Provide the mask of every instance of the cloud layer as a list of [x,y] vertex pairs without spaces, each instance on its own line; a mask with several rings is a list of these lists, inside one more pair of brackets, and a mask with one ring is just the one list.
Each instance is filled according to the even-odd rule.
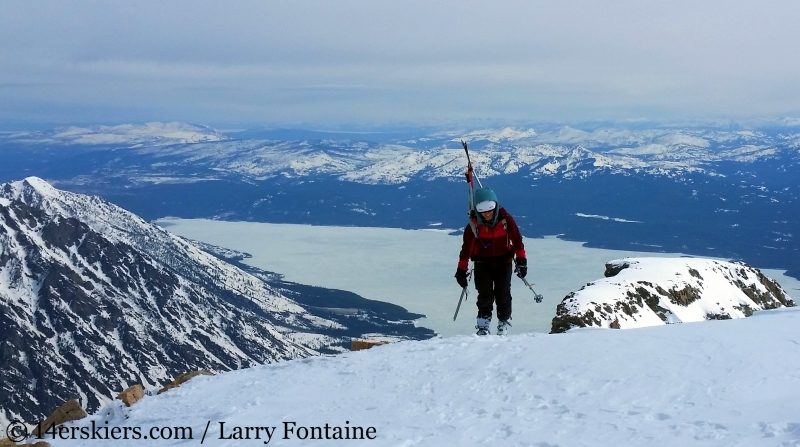
[[0,3],[0,119],[24,121],[92,121],[171,120],[209,122],[313,122],[321,124],[450,121],[475,119],[546,120],[713,117],[733,118],[790,114],[800,110],[800,59],[794,54],[800,37],[800,3],[793,0],[724,2],[671,0],[658,2],[568,0],[562,1],[433,2],[415,1],[380,2],[363,0],[329,2],[301,1],[284,2],[241,1],[235,2],[171,1],[104,2],[9,1]]

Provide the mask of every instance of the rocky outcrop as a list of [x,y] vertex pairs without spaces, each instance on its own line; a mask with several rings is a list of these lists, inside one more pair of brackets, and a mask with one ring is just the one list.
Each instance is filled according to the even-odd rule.
[[80,405],[76,398],[66,402],[55,410],[47,419],[37,425],[32,434],[41,439],[47,431],[52,430],[52,427],[57,427],[67,422],[82,419],[88,416],[88,415]]
[[741,262],[727,262],[708,259],[682,257],[678,258],[627,258],[606,263],[605,278],[586,285],[578,291],[568,294],[557,307],[556,314],[552,321],[551,333],[561,333],[576,327],[630,328],[695,321],[732,319],[751,316],[754,311],[795,306],[794,302],[777,282],[765,276],[761,271]]
[[144,389],[139,383],[128,388],[117,395],[117,399],[121,400],[125,405],[129,407],[144,397]]
[[358,340],[353,339],[351,342],[351,351],[355,351],[369,349],[376,346],[382,345],[388,343],[384,341]]
[[167,385],[159,390],[157,394],[161,394],[171,389],[178,387],[184,383],[195,377],[199,375],[215,375],[212,372],[204,370],[197,370],[182,374],[177,377],[171,382]]

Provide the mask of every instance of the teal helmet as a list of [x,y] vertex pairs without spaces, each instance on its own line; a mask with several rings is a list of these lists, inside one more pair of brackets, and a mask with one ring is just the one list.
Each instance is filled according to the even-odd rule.
[[[499,206],[496,194],[489,188],[482,187],[476,190],[474,196],[474,206],[476,213],[477,219],[479,223],[493,227],[497,222]],[[493,218],[491,222],[486,222],[482,217],[481,212],[493,211]]]

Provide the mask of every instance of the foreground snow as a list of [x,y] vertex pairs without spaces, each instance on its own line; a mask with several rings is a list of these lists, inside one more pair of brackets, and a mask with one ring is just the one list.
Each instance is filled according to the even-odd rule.
[[[262,431],[260,440],[220,440],[220,422],[225,422],[223,436],[231,436],[236,426],[276,427],[269,445],[284,445],[455,446],[501,445],[506,446],[678,446],[695,445],[800,446],[800,341],[797,330],[800,311],[792,308],[758,312],[749,319],[680,324],[623,331],[585,329],[557,335],[523,334],[504,338],[465,336],[419,342],[405,342],[332,357],[309,358],[226,373],[215,377],[199,377],[161,396],[148,397],[127,410],[118,401],[78,426],[140,426],[145,433],[152,426],[191,426],[194,441],[117,441],[114,445],[197,445],[209,425],[203,445],[263,445],[267,435]],[[324,426],[375,428],[376,440],[297,440],[297,427]],[[284,440],[284,423],[296,422],[295,433]],[[54,446],[95,444],[79,440],[53,442]]]

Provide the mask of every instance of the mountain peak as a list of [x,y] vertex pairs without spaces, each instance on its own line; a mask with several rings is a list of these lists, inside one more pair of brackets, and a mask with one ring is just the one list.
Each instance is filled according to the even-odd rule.
[[19,182],[14,182],[20,185],[19,186],[20,192],[23,194],[27,191],[36,193],[43,197],[56,197],[59,191],[48,182],[36,176],[30,176]]

